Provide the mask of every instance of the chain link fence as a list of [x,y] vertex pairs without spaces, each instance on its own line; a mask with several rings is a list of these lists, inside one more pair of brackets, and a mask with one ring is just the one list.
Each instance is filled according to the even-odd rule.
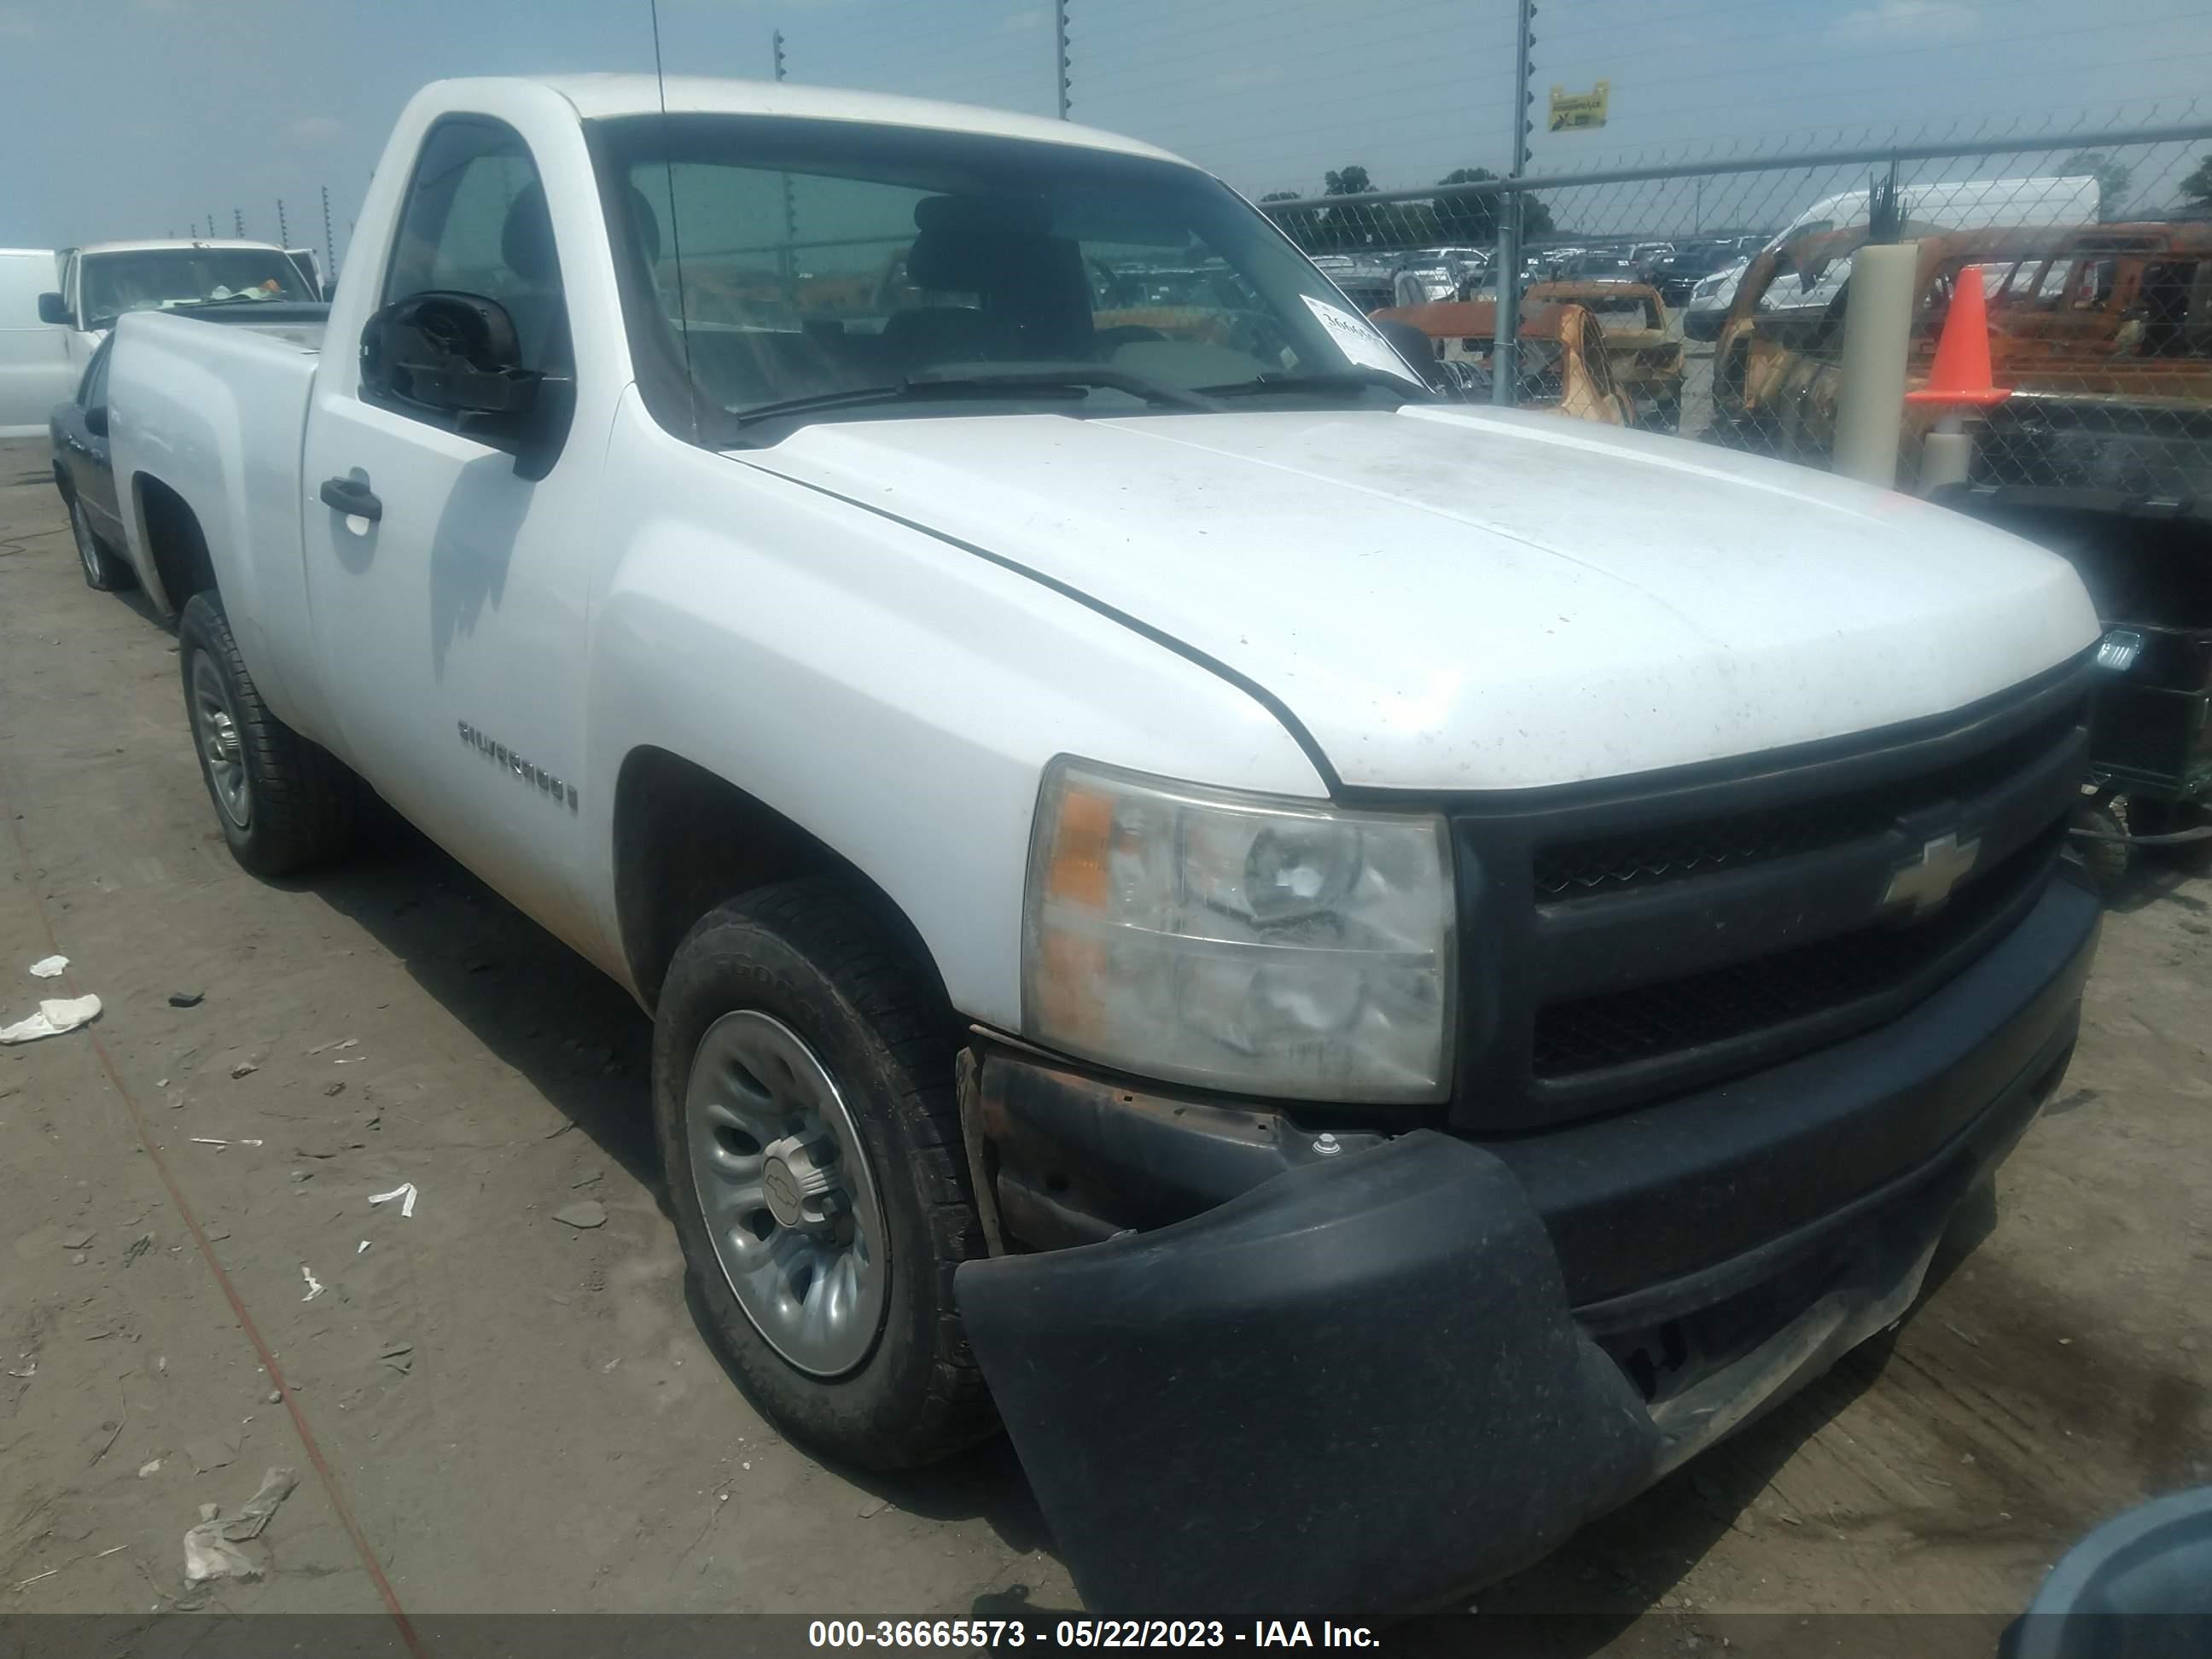
[[[1360,20],[1324,5],[1283,4],[1263,16],[1232,0],[1194,9],[1162,1],[1010,0],[1005,11],[924,15],[861,0],[858,14],[795,12],[785,19],[797,78],[965,99],[1097,123],[1192,153],[1253,197],[1364,311],[1396,311],[1431,332],[1443,378],[1462,395],[1660,430],[1817,465],[1828,464],[1843,383],[1843,320],[1856,250],[1872,236],[1920,245],[1907,382],[1924,387],[1962,269],[1981,268],[1996,381],[2014,394],[1996,408],[1967,411],[1975,488],[2021,497],[2212,499],[2198,456],[2212,453],[2203,243],[2212,203],[2212,104],[2166,97],[2093,111],[1940,120],[1881,131],[1797,128],[1794,137],[1670,149],[1571,173],[1553,161],[1586,140],[1539,139],[1530,176],[1513,181],[1420,159],[1457,147],[1438,128],[1503,139],[1514,114],[1512,9],[1472,15],[1449,0],[1402,0]],[[1663,64],[1636,80],[1640,105],[1692,133],[1705,127],[1695,91],[1680,109],[1653,92],[1678,85],[1718,92],[1723,70],[1674,74]],[[1778,94],[1731,100],[1727,119],[1832,116],[1840,88],[1806,100]],[[1554,19],[1537,53],[1586,50],[1629,15]],[[1918,486],[1924,437],[1947,411],[1910,404],[1898,454],[1900,484]],[[1520,214],[1515,276],[1501,295],[1500,234],[1514,202]],[[1910,48],[1880,41],[1850,46],[1847,59],[1888,62]],[[1311,166],[1315,194],[1269,187]],[[1893,192],[1895,223],[1876,227],[1874,197]],[[1510,362],[1499,358],[1499,300],[1511,316]],[[1795,26],[1765,32],[1772,52],[1795,42]],[[2102,27],[2086,21],[2058,31],[2088,43]],[[1325,58],[1331,76],[1318,87],[1306,71]]]
[[[1356,168],[1331,178],[1332,194],[1265,198],[1261,205],[1363,310],[1419,326],[1463,393],[1609,423],[1645,427],[1816,465],[1828,464],[1844,380],[1843,325],[1855,255],[1869,240],[1915,241],[1917,252],[1907,385],[1924,389],[1963,270],[1978,269],[1996,384],[2012,394],[1993,408],[1965,410],[1977,490],[2022,504],[2186,503],[2212,495],[2212,162],[2203,158],[2212,122],[2191,118],[2161,126],[2049,136],[1906,137],[1846,150],[1707,157],[1525,179],[1469,179],[1424,191],[1376,191]],[[1508,204],[1521,204],[1517,346],[1508,386],[1492,374]],[[1900,487],[1917,486],[1926,434],[1954,408],[1909,404],[1899,456]]]

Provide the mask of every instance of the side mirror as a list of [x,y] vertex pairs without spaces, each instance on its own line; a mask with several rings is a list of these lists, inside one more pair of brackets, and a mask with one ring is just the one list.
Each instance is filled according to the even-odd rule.
[[64,297],[59,292],[48,292],[39,295],[37,301],[38,318],[42,324],[65,326],[70,325],[73,320],[67,309]]
[[1370,323],[1413,370],[1434,389],[1437,380],[1437,346],[1431,337],[1413,325],[1397,319],[1370,319]]
[[434,290],[416,295],[376,313],[368,321],[361,341],[361,374],[363,388],[383,398],[441,414],[482,417],[477,424],[518,426],[536,402],[541,376],[523,367],[520,343],[511,316],[495,301],[464,292]]
[[103,405],[86,409],[83,416],[83,423],[88,432],[96,436],[106,437],[109,430],[109,410]]

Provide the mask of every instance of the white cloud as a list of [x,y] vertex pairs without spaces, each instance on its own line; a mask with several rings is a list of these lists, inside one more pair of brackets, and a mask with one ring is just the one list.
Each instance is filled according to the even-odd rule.
[[1847,13],[1837,20],[1827,31],[1830,40],[1846,42],[1935,41],[1955,40],[1978,31],[1981,19],[1976,6],[1965,0],[1876,0],[1874,4]]
[[39,38],[40,31],[37,21],[30,13],[13,9],[0,9],[0,40],[26,40]]
[[1000,28],[1010,33],[1022,33],[1042,27],[1048,20],[1048,9],[1038,7],[1009,13],[1000,19]]
[[327,143],[339,136],[343,131],[343,124],[335,118],[325,115],[318,115],[301,118],[291,123],[286,131],[291,137],[302,143],[317,144]]

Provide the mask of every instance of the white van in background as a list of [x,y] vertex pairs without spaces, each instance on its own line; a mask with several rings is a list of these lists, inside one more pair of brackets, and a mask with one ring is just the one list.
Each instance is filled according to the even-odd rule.
[[[2100,217],[2100,185],[2092,174],[1906,184],[1899,186],[1900,210],[1908,235],[2002,227],[2072,226],[2096,223]],[[1739,284],[1752,259],[1747,258],[1701,281],[1693,289],[1686,309],[1685,332],[1693,339],[1713,339],[1733,304]],[[1760,251],[1770,252],[1800,236],[1868,223],[1870,191],[1862,188],[1823,198],[1806,209]],[[1816,302],[1824,305],[1832,295],[1823,294]],[[1836,280],[1840,282],[1847,264],[1839,268]]]
[[[2100,218],[2100,185],[2093,174],[1909,184],[1899,186],[1900,207],[1908,229],[1917,227],[1930,234],[1995,228],[2094,224]],[[1766,246],[1770,251],[1801,235],[1863,224],[1869,221],[1869,191],[1863,188],[1826,197],[1804,210]]]
[[57,279],[57,258],[52,249],[0,249],[0,438],[43,435],[53,406],[67,399],[78,375],[70,358],[66,330],[40,320],[40,297]]

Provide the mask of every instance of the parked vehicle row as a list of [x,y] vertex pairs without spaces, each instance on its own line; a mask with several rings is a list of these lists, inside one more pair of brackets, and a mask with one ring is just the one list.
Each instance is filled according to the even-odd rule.
[[[1955,1206],[1987,1180],[2065,1071],[2100,910],[2058,858],[2079,777],[2095,617],[2066,565],[1985,526],[1768,460],[1448,400],[1249,204],[1176,156],[1072,124],[792,86],[597,76],[434,84],[407,106],[374,178],[320,353],[218,307],[125,313],[100,367],[122,550],[154,605],[177,616],[185,715],[219,829],[246,868],[286,873],[342,858],[371,790],[636,997],[656,1020],[652,1102],[676,1224],[713,1343],[781,1429],[831,1455],[882,1468],[943,1457],[1004,1425],[1084,1597],[1099,1609],[1291,1613],[1410,1608],[1520,1565],[1652,1482],[1906,1312]],[[1574,322],[1586,393],[1630,416],[1596,313],[1573,303],[1532,317]],[[834,203],[843,262],[760,245],[760,201],[802,224]]]

